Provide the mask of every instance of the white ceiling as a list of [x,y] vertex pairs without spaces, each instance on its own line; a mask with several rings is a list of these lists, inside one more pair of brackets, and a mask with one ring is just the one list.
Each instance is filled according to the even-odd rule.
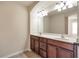
[[27,6],[33,5],[32,4],[35,2],[33,1],[16,1],[14,2],[20,5]]
[[4,4],[6,3],[10,4],[8,3],[12,4],[16,4],[24,6],[29,6],[33,4],[35,2],[33,1],[0,1],[0,4]]

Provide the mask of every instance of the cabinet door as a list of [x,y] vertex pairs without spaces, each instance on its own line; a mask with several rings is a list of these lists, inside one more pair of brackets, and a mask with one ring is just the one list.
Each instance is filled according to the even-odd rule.
[[56,58],[56,47],[48,44],[48,49],[47,50],[48,54],[48,58]]
[[47,52],[41,49],[40,50],[40,56],[44,58],[48,57],[47,56],[46,53]]
[[42,42],[40,42],[40,48],[46,51],[46,43]]
[[34,52],[35,48],[35,41],[32,37],[31,39],[31,48]]
[[35,52],[38,53],[39,53],[39,41],[37,40],[35,40]]
[[73,58],[73,52],[62,48],[58,48],[58,58]]

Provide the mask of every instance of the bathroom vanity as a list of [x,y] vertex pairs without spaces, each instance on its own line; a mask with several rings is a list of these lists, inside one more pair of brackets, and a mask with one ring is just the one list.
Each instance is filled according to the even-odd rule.
[[41,36],[34,35],[30,35],[31,43],[30,41],[31,45],[31,50],[33,51],[42,57],[47,58],[76,58],[77,56],[77,45],[73,42],[66,42],[62,40],[57,39],[59,40],[55,39],[51,38],[53,39]]
[[[41,5],[41,1],[32,11],[31,13],[30,26],[30,30],[31,28],[30,32],[31,36],[30,34],[31,43],[30,41],[31,45],[30,43],[31,47],[31,51],[32,50],[36,53],[42,57],[47,58],[74,58],[79,57],[78,54],[79,56],[79,43],[77,43],[77,39],[78,37],[76,36],[79,36],[78,29],[79,29],[78,26],[78,22],[79,24],[78,19],[79,18],[78,15],[79,17],[78,11],[79,9],[76,7],[78,6],[76,6],[72,8],[66,9],[59,12],[56,10],[52,10],[55,9],[50,7],[54,4],[51,2],[52,4],[51,3],[47,8],[46,5],[50,4],[49,3],[50,2],[44,2],[47,4],[45,5],[43,2],[41,7],[40,3]],[[42,15],[42,13],[38,13],[39,11],[43,11],[47,12],[47,15],[45,16]],[[40,5],[39,7],[41,8],[38,8],[38,6],[39,4]],[[42,8],[43,5],[43,10]],[[44,8],[45,7],[45,10]]]

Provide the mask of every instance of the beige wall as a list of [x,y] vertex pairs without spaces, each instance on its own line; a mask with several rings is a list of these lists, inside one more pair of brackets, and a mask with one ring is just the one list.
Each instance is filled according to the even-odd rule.
[[64,34],[65,32],[65,18],[63,14],[56,14],[58,15],[54,15],[48,18],[50,18],[50,25],[51,23],[50,28],[51,29],[50,32],[53,33],[57,33],[62,34],[60,33]]
[[27,37],[25,48],[27,48],[27,50],[30,50],[30,16],[31,18],[30,13],[33,8],[38,2],[39,1],[34,1],[32,5],[28,6],[27,5],[28,17],[27,25],[28,23],[27,29],[28,27],[27,32],[28,30],[27,34],[29,34],[25,37]]
[[24,50],[25,46],[25,43],[27,46],[26,40],[27,42],[27,37],[28,33],[27,35],[28,31],[27,29],[28,25],[28,15],[27,8],[19,5],[7,3],[3,4],[5,3],[1,4],[0,5],[0,57],[3,57],[9,55],[18,51]]

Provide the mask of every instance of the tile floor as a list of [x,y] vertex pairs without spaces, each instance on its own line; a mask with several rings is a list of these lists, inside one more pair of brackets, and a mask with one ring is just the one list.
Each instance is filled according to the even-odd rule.
[[24,52],[20,54],[10,57],[11,58],[40,58],[42,57],[38,55],[32,51],[27,51],[25,52]]

